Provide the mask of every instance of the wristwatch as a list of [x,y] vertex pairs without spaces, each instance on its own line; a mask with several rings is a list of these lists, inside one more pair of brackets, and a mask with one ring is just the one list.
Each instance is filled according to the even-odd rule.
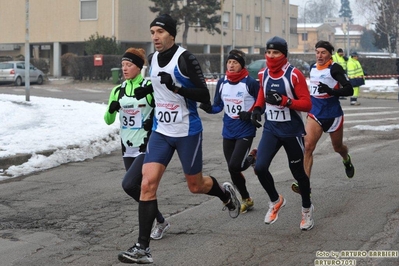
[[289,107],[292,103],[292,99],[290,98],[289,97],[286,103],[286,106]]

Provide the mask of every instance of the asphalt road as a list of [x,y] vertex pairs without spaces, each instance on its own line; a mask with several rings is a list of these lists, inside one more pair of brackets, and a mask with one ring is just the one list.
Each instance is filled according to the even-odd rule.
[[[353,179],[347,179],[339,156],[332,151],[330,140],[324,136],[319,143],[315,156],[311,180],[315,225],[311,231],[305,232],[299,229],[301,204],[299,196],[290,190],[293,179],[289,171],[284,149],[278,153],[271,167],[278,191],[286,197],[287,205],[282,209],[277,222],[266,226],[263,221],[267,209],[268,197],[251,169],[245,172],[248,188],[255,201],[255,209],[232,220],[222,209],[222,204],[218,199],[204,195],[193,195],[188,190],[177,158],[171,161],[158,192],[160,209],[171,223],[171,229],[162,240],[150,242],[155,265],[334,265],[330,264],[316,264],[320,258],[326,263],[344,251],[339,265],[399,265],[399,196],[398,161],[399,137],[398,130],[388,131],[378,131],[356,128],[355,125],[385,126],[398,124],[399,103],[395,100],[361,98],[361,106],[349,106],[349,100],[341,101],[345,111],[345,142],[349,146],[356,173]],[[0,182],[0,266],[87,265],[123,265],[117,261],[117,254],[134,244],[138,237],[137,204],[123,192],[120,184],[124,173],[120,151],[83,162],[71,163],[39,173]],[[201,111],[204,127],[204,174],[213,174],[221,183],[229,180],[222,152],[221,125],[221,115],[208,115]],[[43,86],[30,94],[41,96],[100,102],[106,102],[111,86],[92,85],[85,88]],[[373,250],[394,252],[379,255],[392,255],[396,258],[372,258]],[[1,86],[0,93],[4,93],[5,87]],[[262,132],[258,131],[256,143]]]

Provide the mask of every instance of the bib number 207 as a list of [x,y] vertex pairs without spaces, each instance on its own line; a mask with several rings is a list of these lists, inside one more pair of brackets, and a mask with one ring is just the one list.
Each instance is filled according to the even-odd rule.
[[158,112],[158,121],[162,123],[172,123],[176,122],[177,117],[178,113],[178,111],[162,112]]

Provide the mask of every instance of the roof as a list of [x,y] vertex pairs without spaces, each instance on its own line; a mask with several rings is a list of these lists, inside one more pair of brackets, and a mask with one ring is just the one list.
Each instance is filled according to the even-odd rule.
[[323,24],[324,23],[297,23],[297,28],[317,28]]
[[[360,26],[361,27],[350,27],[349,34],[349,35],[353,36],[356,35],[356,36],[364,34],[363,33],[364,27]],[[336,26],[335,29],[335,35],[346,35],[343,30],[342,27],[343,26]],[[355,25],[358,26],[360,25]],[[353,26],[355,26],[354,24]]]

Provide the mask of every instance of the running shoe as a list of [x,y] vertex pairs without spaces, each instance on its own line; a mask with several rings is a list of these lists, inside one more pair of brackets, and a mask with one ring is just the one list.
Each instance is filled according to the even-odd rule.
[[240,212],[242,213],[246,213],[248,211],[253,209],[254,203],[253,199],[251,198],[245,198],[247,199],[242,199],[241,205],[241,209]]
[[257,152],[257,148],[254,148],[254,150],[253,148],[247,157],[247,161],[250,162],[252,167],[255,167]]
[[296,193],[301,194],[298,182],[293,182],[291,186],[292,191]]
[[269,203],[269,207],[268,211],[265,216],[264,222],[267,224],[273,224],[278,218],[278,214],[281,209],[281,208],[285,206],[286,202],[285,198],[281,195],[279,195],[279,199],[276,203],[270,202]]
[[130,248],[126,251],[124,251],[118,254],[118,259],[120,262],[127,263],[148,264],[149,264],[153,263],[153,259],[150,252],[150,248],[148,246],[145,250],[139,243],[137,243],[132,247]]
[[162,223],[157,222],[150,236],[152,238],[150,239],[157,240],[162,239],[164,233],[169,230],[170,226],[170,225],[166,220]]
[[351,162],[351,158],[349,154],[348,155],[348,159],[347,161],[343,161],[343,163],[345,167],[345,171],[348,178],[352,178],[354,176],[355,172],[354,166],[353,166]]
[[305,231],[310,230],[312,229],[314,225],[313,214],[314,208],[313,204],[309,207],[311,208],[306,209],[302,207],[302,219],[300,225],[300,229]]
[[236,195],[238,195],[237,194],[234,188],[229,182],[225,182],[223,185],[224,189],[230,194],[230,198],[228,202],[226,202],[224,207],[223,210],[229,209],[229,214],[231,218],[237,218],[240,212],[240,202]]
[[[298,182],[293,182],[291,186],[292,191],[296,193],[301,194]],[[310,189],[310,194],[311,192],[311,187]]]

